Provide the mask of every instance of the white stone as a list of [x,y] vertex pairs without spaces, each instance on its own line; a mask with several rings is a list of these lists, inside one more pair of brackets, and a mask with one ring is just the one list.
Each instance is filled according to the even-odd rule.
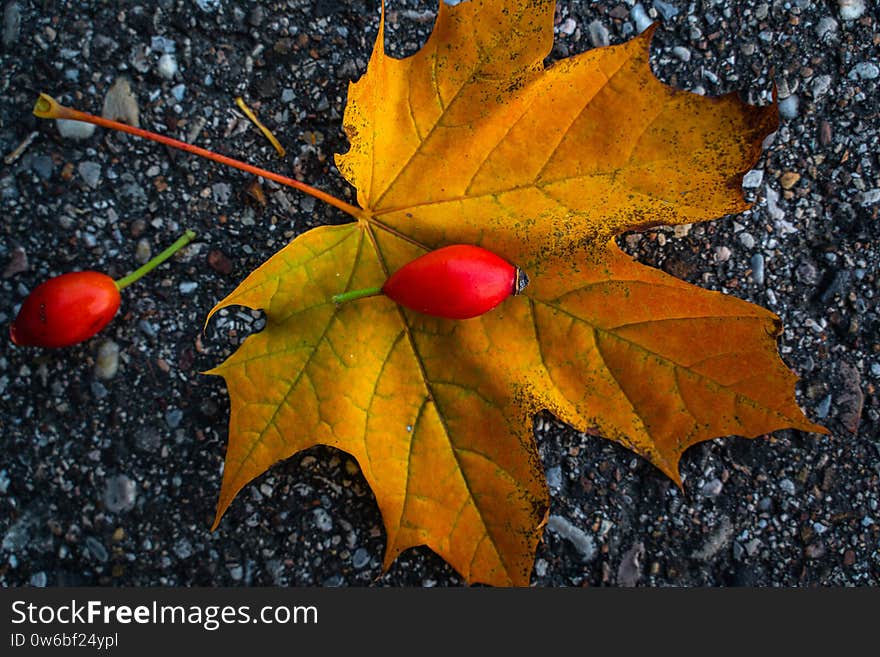
[[860,204],[864,206],[868,206],[880,203],[880,188],[874,188],[863,192],[858,195]]
[[764,172],[760,169],[753,169],[748,171],[743,178],[742,186],[745,188],[757,188],[762,184]]
[[650,27],[653,21],[649,18],[643,6],[639,2],[631,9],[631,16],[636,26],[636,30],[639,34],[643,32],[649,27]]
[[825,95],[829,90],[831,86],[831,75],[819,75],[814,78],[811,85],[811,92],[815,100],[818,99]]
[[159,58],[157,67],[159,75],[164,78],[169,80],[173,79],[178,69],[177,61],[175,55],[166,53]]
[[799,101],[798,96],[792,94],[780,101],[778,106],[779,112],[784,118],[791,119],[796,118],[798,115]]
[[842,20],[855,20],[859,18],[864,14],[866,7],[864,0],[838,0],[840,16]]
[[880,68],[874,62],[863,62],[854,66],[848,75],[849,79],[859,79],[868,80],[875,79],[880,76]]
[[691,58],[691,52],[688,48],[681,46],[675,46],[672,50],[673,55],[683,62],[689,62]]
[[96,127],[94,124],[64,119],[56,119],[56,125],[59,133],[64,139],[82,140],[90,138],[94,134]]
[[99,346],[95,363],[95,375],[98,379],[107,380],[112,379],[116,374],[118,370],[120,348],[118,344],[111,340],[106,340]]

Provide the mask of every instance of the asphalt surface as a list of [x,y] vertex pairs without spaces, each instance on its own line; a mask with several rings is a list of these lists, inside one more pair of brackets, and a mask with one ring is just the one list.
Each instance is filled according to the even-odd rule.
[[[332,155],[348,148],[340,125],[348,83],[364,72],[378,23],[378,3],[337,1],[108,3],[6,1],[0,61],[0,198],[0,325],[9,325],[28,290],[52,275],[81,268],[122,275],[190,228],[200,233],[197,242],[146,280],[124,291],[121,313],[100,335],[76,347],[54,351],[0,345],[0,586],[283,585],[461,586],[459,575],[425,547],[407,551],[383,574],[384,529],[371,492],[349,456],[327,448],[314,448],[274,467],[239,494],[216,533],[210,531],[226,443],[229,402],[222,379],[200,375],[231,353],[246,335],[263,327],[260,312],[230,311],[201,331],[206,312],[245,276],[301,231],[346,219],[337,211],[287,189],[264,183],[265,206],[255,199],[250,176],[102,129],[80,139],[30,115],[37,93],[43,90],[71,105],[100,114],[108,93],[122,103],[115,110],[147,126],[291,175],[347,200],[353,194],[334,168]],[[536,418],[537,437],[551,492],[551,523],[538,550],[532,581],[535,586],[875,586],[880,584],[880,483],[878,271],[880,8],[853,0],[601,2],[559,0],[553,61],[604,42],[621,43],[652,19],[661,19],[651,52],[655,74],[672,85],[712,95],[740,89],[750,103],[768,103],[777,84],[782,124],[745,186],[754,210],[688,229],[656,229],[619,240],[638,259],[708,289],[721,290],[769,308],[782,318],[781,355],[800,377],[796,396],[808,416],[832,430],[829,438],[787,430],[754,440],[723,438],[691,448],[682,459],[683,493],[649,464],[616,444],[575,432],[548,415]],[[397,56],[414,53],[431,29],[435,2],[390,0],[386,47]],[[243,95],[288,148],[283,160],[234,105],[235,96]],[[121,78],[129,80],[131,95],[112,87]]]

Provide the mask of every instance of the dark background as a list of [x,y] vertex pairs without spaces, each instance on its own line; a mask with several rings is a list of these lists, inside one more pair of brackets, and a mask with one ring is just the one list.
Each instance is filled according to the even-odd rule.
[[[6,156],[34,132],[33,140],[15,161],[0,163],[0,325],[9,325],[28,290],[55,273],[91,268],[119,276],[136,267],[136,254],[157,253],[188,227],[200,233],[196,245],[124,293],[120,314],[98,337],[76,347],[52,352],[0,343],[0,586],[110,585],[370,585],[459,586],[462,580],[425,547],[408,551],[383,575],[384,530],[372,494],[349,456],[315,447],[278,465],[241,492],[215,533],[210,533],[226,442],[229,399],[221,379],[202,375],[263,324],[259,313],[230,311],[201,331],[206,312],[251,271],[301,231],[346,217],[306,196],[265,183],[265,207],[247,193],[253,177],[101,128],[84,140],[61,137],[54,124],[30,116],[36,94],[43,90],[69,104],[98,114],[114,80],[129,78],[143,126],[186,139],[302,179],[344,199],[353,194],[333,167],[332,154],[348,148],[340,126],[348,82],[364,72],[378,24],[378,3],[329,0],[239,3],[220,0],[135,2],[6,1],[0,62],[0,151]],[[574,432],[548,415],[536,417],[536,433],[550,484],[552,527],[573,526],[574,532],[545,531],[532,580],[536,586],[877,585],[880,580],[880,441],[876,387],[880,374],[877,303],[879,166],[877,155],[879,11],[871,1],[858,19],[844,20],[837,0],[597,2],[559,0],[553,60],[635,35],[639,9],[663,22],[653,41],[652,60],[656,74],[669,84],[713,95],[740,89],[752,103],[766,103],[777,84],[783,119],[745,193],[757,203],[751,212],[682,230],[660,229],[620,239],[639,260],[709,289],[723,290],[779,313],[786,328],[779,342],[783,359],[801,376],[796,395],[809,417],[829,427],[829,438],[784,430],[754,441],[728,437],[694,447],[682,458],[683,494],[650,464],[613,443]],[[436,6],[433,1],[390,0],[386,46],[392,55],[412,54],[428,36]],[[288,149],[284,161],[234,106],[242,94]],[[178,67],[171,80],[160,74],[159,57],[173,48]]]

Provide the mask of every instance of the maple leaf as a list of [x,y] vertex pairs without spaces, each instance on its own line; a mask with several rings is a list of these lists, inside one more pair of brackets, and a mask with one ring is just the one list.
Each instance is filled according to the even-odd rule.
[[[475,0],[452,7],[441,3],[433,33],[421,51],[403,61],[384,52],[384,14],[366,74],[351,86],[343,124],[352,145],[336,164],[358,193],[357,222],[308,230],[260,267],[210,312],[235,304],[265,310],[268,324],[211,373],[225,377],[231,398],[229,441],[215,527],[239,490],[276,462],[318,443],[340,448],[355,457],[376,497],[387,533],[386,569],[403,549],[425,544],[439,554],[469,582],[527,585],[549,500],[531,425],[534,414],[544,408],[577,429],[616,440],[645,457],[678,483],[680,454],[699,441],[731,434],[752,438],[780,428],[826,432],[806,419],[792,397],[796,378],[777,355],[778,317],[761,307],[693,286],[635,262],[616,247],[614,236],[629,229],[703,221],[747,209],[740,190],[742,175],[756,162],[763,138],[778,127],[776,106],[748,107],[734,95],[708,98],[672,89],[653,78],[648,61],[651,30],[623,45],[596,49],[543,68],[552,44],[554,1]],[[382,295],[338,306],[330,298],[349,289],[381,286],[389,274],[427,250],[454,243],[478,244],[521,266],[532,280],[525,293],[472,320],[453,321],[410,312]]]

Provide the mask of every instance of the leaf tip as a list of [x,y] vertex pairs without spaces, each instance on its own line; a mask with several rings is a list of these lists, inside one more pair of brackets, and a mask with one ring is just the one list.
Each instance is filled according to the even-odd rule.
[[657,20],[650,24],[638,37],[642,39],[648,44],[650,44],[656,31],[661,25],[661,21]]
[[216,304],[208,313],[202,328],[203,333],[205,332],[210,321],[215,314],[220,310],[230,304],[226,304],[228,297],[227,297]]
[[222,519],[232,500],[221,497],[218,501],[215,516],[210,529],[212,533],[217,530]]
[[822,425],[806,420],[803,427],[798,427],[798,429],[806,432],[815,433],[828,436],[832,435],[832,432],[826,427]]

